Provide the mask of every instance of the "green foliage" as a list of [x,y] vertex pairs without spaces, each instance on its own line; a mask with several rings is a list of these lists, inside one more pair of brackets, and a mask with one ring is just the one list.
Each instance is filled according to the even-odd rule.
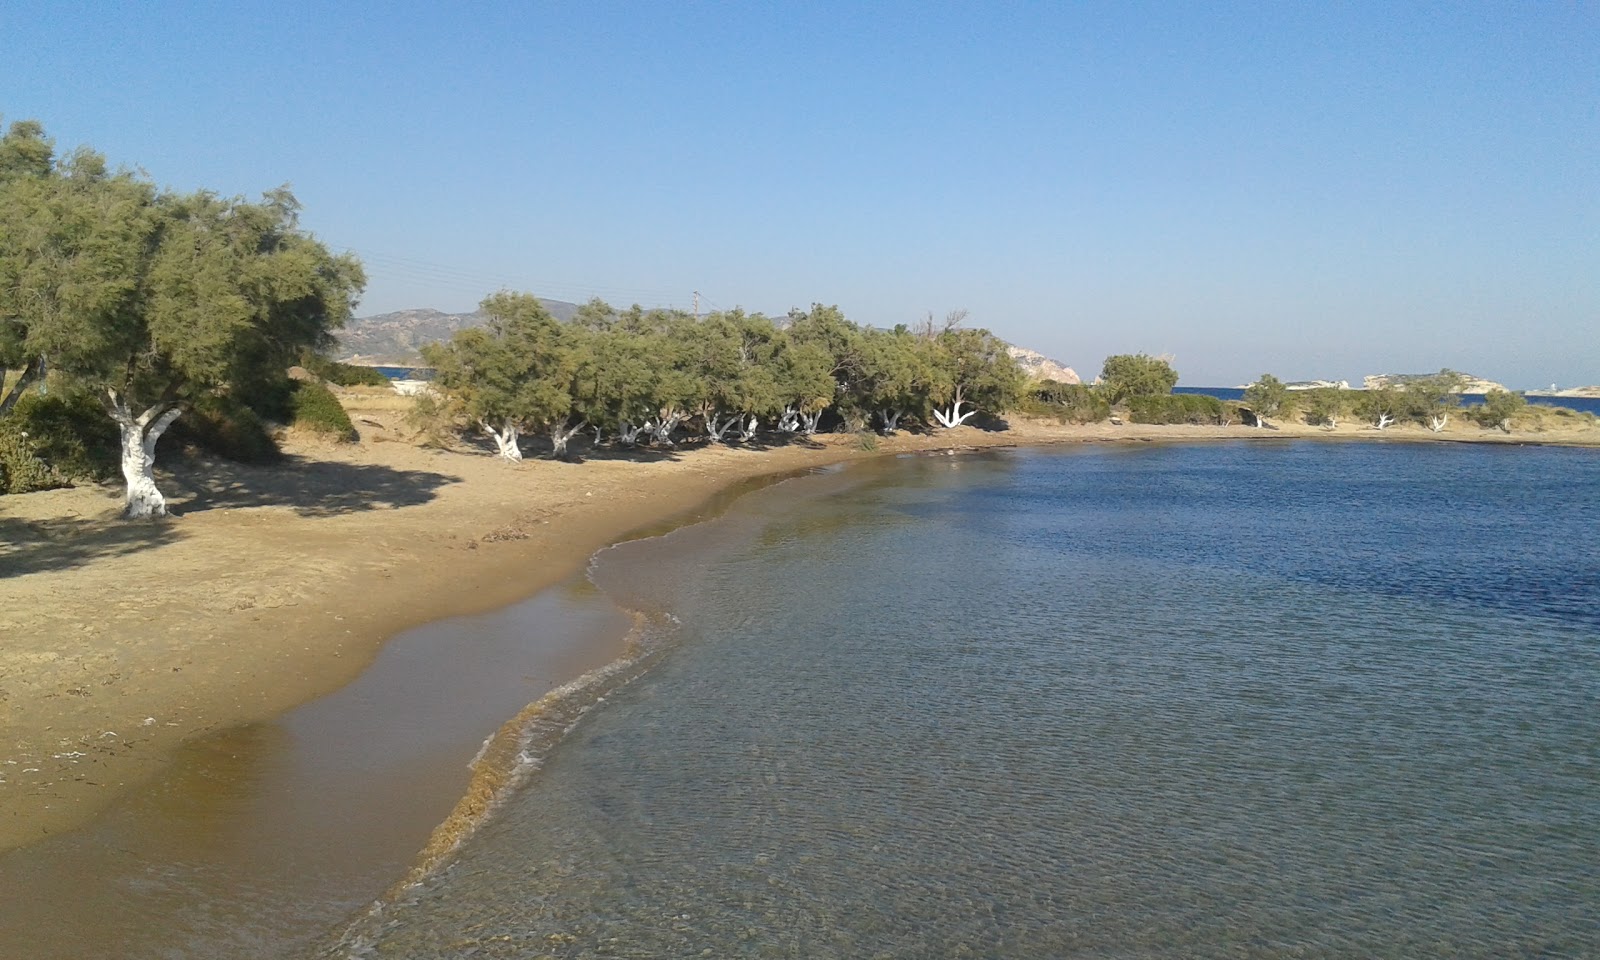
[[297,428],[307,429],[340,442],[354,442],[360,438],[347,413],[336,397],[321,382],[301,380],[296,382],[291,398],[292,422]]
[[208,394],[197,399],[173,425],[168,435],[179,445],[196,447],[226,459],[244,463],[266,464],[281,460],[281,452],[262,420],[252,408],[236,398],[225,394]]
[[1167,360],[1142,354],[1130,355],[1115,355],[1106,358],[1100,377],[1100,386],[1108,403],[1117,404],[1136,396],[1168,395],[1179,380],[1178,374]]
[[1510,433],[1514,420],[1525,411],[1528,405],[1525,397],[1519,394],[1501,390],[1491,390],[1485,397],[1484,403],[1472,409],[1470,416],[1483,426],[1497,428]]
[[1378,389],[1362,390],[1352,406],[1354,414],[1375,426],[1382,426],[1396,421],[1405,414],[1408,408],[1408,403],[1402,392],[1389,387],[1383,387]]
[[1243,393],[1243,402],[1261,419],[1278,416],[1284,407],[1289,393],[1287,386],[1271,374],[1264,374]]
[[1404,417],[1426,425],[1432,418],[1445,416],[1460,403],[1460,391],[1465,379],[1463,374],[1444,368],[1438,374],[1407,379],[1403,394]]
[[1027,398],[1021,407],[1022,411],[1034,415],[1054,417],[1063,422],[1090,423],[1103,421],[1110,416],[1110,406],[1102,396],[1090,386],[1081,384],[1067,384],[1049,380],[1032,384]]
[[924,342],[924,366],[927,372],[927,397],[933,406],[947,408],[954,404],[966,403],[991,414],[999,414],[1013,408],[1023,395],[1026,379],[1007,349],[1006,344],[988,330],[948,327]]
[[1223,425],[1225,418],[1233,417],[1233,412],[1219,398],[1193,394],[1168,394],[1164,395],[1133,395],[1128,398],[1127,403],[1131,420],[1136,423],[1160,424]]
[[68,480],[43,460],[32,440],[9,419],[0,421],[0,494],[27,493],[71,485]]
[[1352,414],[1355,401],[1354,391],[1348,391],[1333,387],[1318,387],[1304,391],[1300,391],[1294,399],[1295,406],[1303,415],[1307,424],[1332,426],[1342,419]]
[[458,403],[452,397],[437,395],[430,390],[414,395],[412,405],[405,415],[405,422],[420,433],[422,446],[435,449],[449,449],[451,436],[460,431],[461,411]]
[[390,380],[375,368],[343,363],[331,359],[317,352],[307,350],[302,352],[299,363],[300,366],[323,381],[344,387],[367,386],[387,386]]
[[66,393],[58,389],[47,396],[29,395],[21,398],[9,415],[0,420],[12,433],[25,438],[32,455],[44,463],[61,481],[60,485],[78,482],[102,482],[116,477],[119,465],[118,433],[94,399],[81,392]]
[[534,295],[501,291],[485,299],[480,308],[490,317],[486,326],[462,330],[447,344],[435,344],[423,349],[424,360],[436,368],[435,386],[460,398],[465,415],[474,422],[491,425],[498,430],[509,425],[520,432],[542,428],[567,419],[574,405],[573,394],[581,382],[581,328],[563,328]]

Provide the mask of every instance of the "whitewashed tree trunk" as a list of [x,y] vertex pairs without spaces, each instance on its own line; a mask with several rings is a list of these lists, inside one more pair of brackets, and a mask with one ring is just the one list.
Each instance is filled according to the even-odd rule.
[[1429,427],[1431,431],[1436,433],[1441,432],[1448,423],[1448,414],[1432,415],[1429,419]]
[[653,441],[669,446],[676,446],[671,435],[684,418],[684,414],[677,412],[663,414],[660,419],[650,424],[649,427]]
[[786,433],[795,433],[799,428],[799,413],[793,406],[786,406],[782,413],[777,425],[779,430]]
[[948,411],[934,410],[934,416],[937,422],[947,430],[961,425],[969,418],[978,412],[976,407],[964,413],[959,412],[965,401],[958,398]]
[[633,447],[638,444],[640,435],[649,433],[653,427],[653,421],[648,420],[641,424],[636,426],[630,421],[624,420],[619,423],[619,440],[625,447]]
[[755,438],[758,422],[758,418],[752,414],[742,428],[740,435],[738,439],[746,442]]
[[897,411],[886,408],[878,412],[882,422],[882,433],[886,436],[892,435],[897,432],[899,422],[902,416],[902,412]]
[[815,413],[803,413],[799,414],[800,424],[800,431],[802,435],[809,436],[813,435],[817,432],[818,424],[823,411],[819,411]]
[[603,437],[603,432],[601,426],[596,425],[592,427],[595,437],[594,442],[597,447],[602,443]]
[[707,433],[709,438],[714,442],[723,443],[727,442],[725,435],[742,420],[739,414],[730,414],[725,419],[714,413],[706,419]]
[[586,421],[581,421],[577,424],[569,427],[564,422],[551,425],[549,433],[553,447],[552,456],[558,459],[564,459],[567,455],[567,450],[570,440],[587,426]]
[[1379,413],[1375,422],[1376,428],[1380,430],[1386,429],[1395,422],[1394,418],[1388,413]]
[[1326,427],[1331,430],[1337,429],[1337,416],[1330,415],[1325,418]]
[[182,407],[168,402],[159,403],[135,416],[124,398],[114,390],[107,389],[105,398],[107,407],[120,430],[121,446],[121,465],[126,484],[124,519],[147,519],[163,517],[168,513],[165,500],[154,481],[153,468],[156,444],[165,431],[182,413]]
[[499,456],[512,462],[520,462],[524,459],[518,443],[520,429],[513,421],[505,420],[500,428],[496,429],[489,421],[480,418],[479,423],[481,430],[495,442]]

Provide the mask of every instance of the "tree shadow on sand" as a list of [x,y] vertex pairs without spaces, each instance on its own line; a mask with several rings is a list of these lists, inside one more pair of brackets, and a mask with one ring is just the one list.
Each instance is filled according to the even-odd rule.
[[282,506],[308,517],[322,517],[422,505],[436,498],[441,488],[461,481],[461,477],[428,471],[400,469],[381,465],[319,460],[290,455],[280,463],[263,468],[223,463],[207,463],[204,469],[187,469],[169,481],[171,510],[178,515],[217,509],[235,509]]
[[0,517],[0,580],[31,573],[75,568],[102,559],[123,556],[174,542],[182,534],[174,525],[160,523],[130,522],[113,519],[58,518],[37,520]]

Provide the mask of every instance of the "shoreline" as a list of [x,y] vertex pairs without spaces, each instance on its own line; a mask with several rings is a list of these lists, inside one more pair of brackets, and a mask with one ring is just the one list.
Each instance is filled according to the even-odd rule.
[[15,642],[0,654],[0,844],[0,853],[81,825],[126,791],[156,776],[184,743],[243,724],[265,721],[345,686],[371,664],[389,637],[419,624],[506,607],[559,583],[606,545],[708,506],[743,481],[846,461],[927,451],[1083,442],[1213,442],[1219,440],[1325,440],[1600,445],[1600,436],[1527,436],[1409,430],[1212,427],[1020,422],[999,433],[969,427],[928,435],[901,434],[864,450],[853,436],[828,435],[775,447],[704,447],[618,459],[599,455],[582,465],[539,460],[515,467],[482,455],[428,451],[378,436],[349,448],[291,444],[289,465],[263,468],[199,462],[166,479],[178,518],[157,526],[119,523],[115,491],[82,489],[0,498],[0,529],[9,541],[0,556],[0,625]]

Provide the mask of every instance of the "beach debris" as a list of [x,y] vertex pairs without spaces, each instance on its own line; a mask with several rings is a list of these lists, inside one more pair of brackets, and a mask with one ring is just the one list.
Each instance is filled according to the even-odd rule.
[[149,726],[153,725],[157,722],[155,717],[146,717],[142,722],[142,726]]

